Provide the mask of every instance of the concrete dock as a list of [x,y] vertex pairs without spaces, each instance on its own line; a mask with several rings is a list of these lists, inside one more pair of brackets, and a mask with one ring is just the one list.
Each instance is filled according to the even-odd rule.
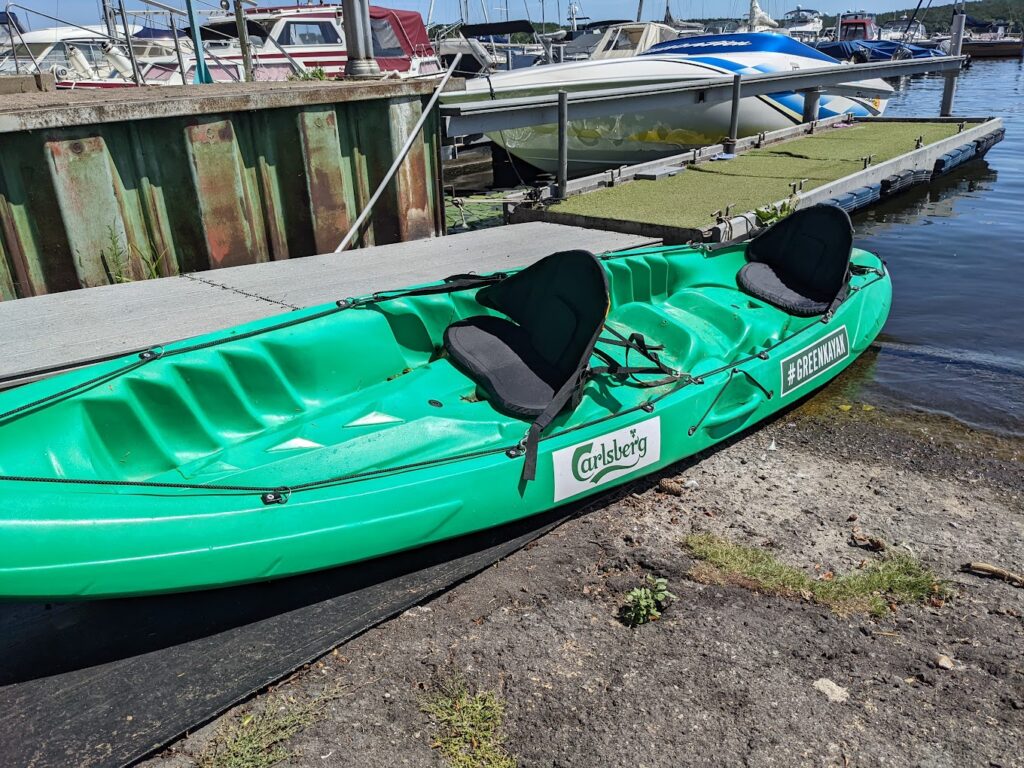
[[658,242],[648,237],[538,222],[303,258],[255,264],[53,294],[0,303],[0,324],[6,340],[5,354],[0,361],[0,387],[9,387],[38,377],[299,308],[353,296],[437,280],[458,272],[485,272],[526,265],[556,251],[577,248],[599,252],[629,248]]

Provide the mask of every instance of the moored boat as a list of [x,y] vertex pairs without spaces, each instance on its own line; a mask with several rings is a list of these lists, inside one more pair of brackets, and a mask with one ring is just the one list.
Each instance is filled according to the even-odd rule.
[[816,10],[802,7],[798,5],[795,9],[785,13],[782,18],[782,25],[787,34],[802,41],[811,42],[818,38],[821,34],[823,29],[823,20],[820,12]]
[[892,288],[880,258],[854,248],[847,214],[832,206],[816,206],[793,214],[748,243],[718,247],[653,247],[595,257],[581,250],[555,254],[512,274],[457,276],[441,283],[339,301],[161,347],[0,393],[0,597],[30,599],[104,597],[218,587],[331,567],[417,547],[528,516],[635,479],[705,449],[795,402],[839,373],[876,337],[888,313]]
[[[328,78],[343,77],[348,59],[340,4],[318,4],[245,9],[245,19],[255,80],[280,81],[315,70]],[[419,13],[370,5],[370,29],[375,59],[381,71],[400,78],[438,75],[442,70]],[[207,66],[214,80],[233,81],[241,80],[244,55],[238,36],[238,23],[233,13],[215,11],[200,27],[199,32],[207,54]],[[161,59],[152,59],[143,74],[148,82],[154,84],[181,84],[183,80],[176,57],[168,56]],[[194,57],[188,56],[185,62],[184,82],[190,82],[195,70]]]
[[[576,62],[515,71],[467,82],[465,91],[448,93],[442,98],[448,102],[517,97],[565,90],[569,92],[703,80],[711,78],[840,66],[838,61],[785,35],[766,33],[750,33],[690,37],[657,45],[639,56],[617,60]],[[615,112],[595,118],[569,120],[569,174],[577,174],[653,160],[718,142],[728,133],[731,108],[727,102]],[[741,99],[739,133],[742,137],[801,123],[803,96],[792,91]],[[818,117],[822,118],[847,113],[857,116],[877,116],[883,112],[892,88],[881,79],[847,83],[821,95]],[[489,137],[520,159],[545,171],[556,171],[558,155],[556,124],[502,130]]]

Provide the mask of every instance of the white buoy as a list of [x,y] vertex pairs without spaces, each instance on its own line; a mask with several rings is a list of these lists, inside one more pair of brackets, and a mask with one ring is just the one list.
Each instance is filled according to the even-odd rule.
[[97,79],[97,74],[83,53],[78,47],[69,44],[67,47],[67,56],[73,70],[80,79],[88,79],[93,80]]
[[105,58],[112,68],[118,72],[121,76],[129,80],[133,79],[133,72],[131,63],[125,54],[115,45],[109,41],[105,41],[101,47],[104,53]]

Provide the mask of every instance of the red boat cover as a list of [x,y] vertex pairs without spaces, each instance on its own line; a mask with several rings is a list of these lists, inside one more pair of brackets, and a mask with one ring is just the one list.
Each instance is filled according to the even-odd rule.
[[397,34],[404,50],[408,56],[433,56],[434,52],[421,15],[415,11],[400,10],[374,6],[370,6],[369,12],[371,19],[387,19]]

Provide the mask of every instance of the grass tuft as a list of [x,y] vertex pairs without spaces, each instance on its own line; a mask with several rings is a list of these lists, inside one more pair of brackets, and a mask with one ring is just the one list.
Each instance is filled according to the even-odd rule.
[[487,691],[472,694],[464,682],[454,681],[443,686],[441,690],[421,707],[435,722],[437,732],[432,746],[439,750],[451,768],[516,768],[518,762],[506,749],[501,728],[504,717],[504,703],[495,693]]
[[286,746],[286,742],[306,727],[323,718],[326,703],[336,697],[336,693],[327,693],[305,702],[298,702],[282,697],[267,702],[263,709],[239,715],[228,722],[211,741],[198,757],[196,761],[199,768],[270,768],[287,759],[294,756],[294,752]]
[[800,569],[784,564],[764,550],[739,545],[709,534],[687,536],[684,543],[701,563],[692,570],[691,576],[700,582],[740,586],[765,593],[789,597],[800,597],[823,604],[840,613],[867,612],[877,616],[886,615],[891,604],[920,603],[947,597],[950,591],[933,572],[913,557],[901,554],[895,554],[869,563],[859,570],[825,580],[814,579]]

